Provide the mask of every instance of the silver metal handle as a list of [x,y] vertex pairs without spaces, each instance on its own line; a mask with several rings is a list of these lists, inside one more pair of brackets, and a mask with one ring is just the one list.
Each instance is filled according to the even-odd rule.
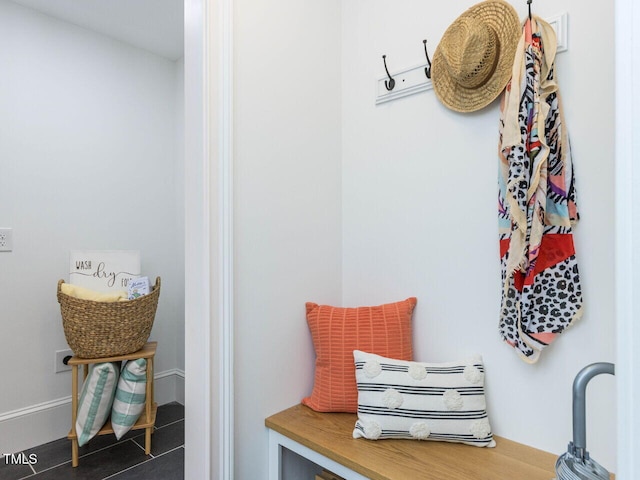
[[599,362],[584,367],[576,376],[573,383],[573,449],[575,449],[575,455],[582,459],[588,458],[588,453],[586,449],[586,388],[589,381],[595,376],[602,374],[608,374],[615,375],[615,367],[613,363],[603,362]]

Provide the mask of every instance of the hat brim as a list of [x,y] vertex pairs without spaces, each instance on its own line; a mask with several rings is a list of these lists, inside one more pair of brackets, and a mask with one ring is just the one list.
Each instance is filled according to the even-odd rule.
[[[435,51],[432,66],[432,82],[436,95],[445,106],[455,111],[464,113],[476,111],[486,106],[496,99],[504,89],[510,79],[516,50],[522,31],[518,14],[510,4],[501,0],[486,0],[471,7],[461,15],[449,28],[462,18],[467,17],[478,19],[493,29],[497,36],[499,44],[499,54],[495,69],[491,76],[482,86],[471,89],[463,87],[450,76],[444,64],[444,59],[439,44]],[[443,38],[447,36],[446,31]]]

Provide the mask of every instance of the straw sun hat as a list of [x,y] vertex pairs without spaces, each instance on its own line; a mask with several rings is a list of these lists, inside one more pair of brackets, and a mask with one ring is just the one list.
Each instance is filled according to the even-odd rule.
[[522,32],[518,14],[510,4],[501,0],[487,0],[473,6],[461,15],[448,27],[434,53],[432,72],[432,81],[435,93],[443,104],[454,111],[463,112],[471,112],[481,109],[498,97],[510,79],[516,49]]

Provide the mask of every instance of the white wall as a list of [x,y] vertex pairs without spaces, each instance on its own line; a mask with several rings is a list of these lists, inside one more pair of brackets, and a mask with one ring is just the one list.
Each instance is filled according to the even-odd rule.
[[[590,362],[615,360],[614,282],[613,97],[613,6],[606,2],[594,3],[587,9],[579,0],[539,0],[533,3],[534,11],[545,18],[565,11],[569,12],[569,50],[558,57],[557,72],[574,154],[581,221],[574,234],[584,291],[585,317],[544,352],[538,364],[528,366],[498,338],[500,287],[496,213],[498,105],[465,116],[445,109],[431,91],[376,107],[374,103],[374,81],[384,73],[381,55],[386,54],[391,71],[425,63],[422,40],[427,37],[431,55],[448,25],[474,1],[432,3],[408,0],[392,4],[381,0],[355,0],[343,3],[342,203],[343,219],[343,300],[345,305],[377,304],[417,295],[418,304],[414,317],[416,358],[423,361],[446,361],[477,351],[483,355],[487,369],[487,395],[492,423],[495,433],[560,455],[571,438],[571,384],[576,373]],[[588,390],[587,446],[593,457],[610,470],[615,470],[615,378],[602,376],[593,380]],[[523,19],[527,7],[524,2],[513,2]]]
[[279,0],[268,2],[240,0],[234,2],[234,82],[235,274],[235,479],[267,478],[267,439],[264,418],[298,402],[311,390],[314,354],[305,318],[305,301],[340,303],[341,299],[340,244],[341,207],[340,174],[340,2],[336,0],[322,1]]
[[[184,320],[182,214],[183,189],[180,178],[182,158],[178,154],[177,68],[175,63],[2,0],[0,4],[0,64],[4,65],[0,83],[0,225],[14,228],[14,252],[0,254],[0,295],[1,315],[0,360],[4,366],[0,414],[67,397],[70,393],[70,374],[53,374],[54,350],[66,348],[55,291],[58,278],[66,278],[69,249],[140,249],[144,274],[163,277],[163,289],[151,339],[159,340],[156,372],[175,369],[178,363],[176,337]],[[10,438],[7,430],[0,429],[0,451],[10,452],[42,442],[42,438]],[[39,432],[51,439],[67,435],[68,423],[64,431]]]

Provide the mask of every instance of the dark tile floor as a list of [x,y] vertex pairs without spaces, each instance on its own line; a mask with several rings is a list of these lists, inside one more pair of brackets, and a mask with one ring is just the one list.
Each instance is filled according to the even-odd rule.
[[0,480],[19,480],[23,479],[44,480],[138,480],[147,479],[184,480],[184,407],[176,402],[158,407],[156,422],[151,444],[151,455],[147,456],[144,452],[144,430],[131,431],[118,442],[113,434],[95,437],[79,450],[79,466],[74,469],[71,465],[71,443],[66,437],[19,453],[11,459],[0,458]]

